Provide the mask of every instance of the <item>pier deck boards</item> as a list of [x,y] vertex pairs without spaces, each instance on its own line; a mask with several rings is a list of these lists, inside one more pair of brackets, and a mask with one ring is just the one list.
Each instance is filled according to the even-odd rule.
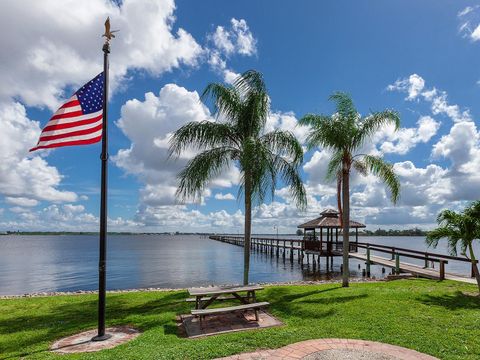
[[[433,279],[440,280],[440,274],[437,270],[429,268],[424,268],[420,266],[404,262],[400,262],[400,270],[404,272],[408,272],[418,276]],[[370,263],[380,265],[386,266],[391,268],[395,268],[395,260],[391,260],[383,257],[371,255],[370,258]],[[476,280],[473,278],[468,278],[464,277],[454,274],[449,273],[445,273],[445,279],[458,281],[467,283],[476,284]],[[352,258],[367,261],[367,255],[362,253],[358,253],[350,252],[349,255]]]

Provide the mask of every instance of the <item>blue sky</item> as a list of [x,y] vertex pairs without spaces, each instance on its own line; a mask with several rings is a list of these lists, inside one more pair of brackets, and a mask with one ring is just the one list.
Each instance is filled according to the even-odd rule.
[[[364,178],[354,175],[352,193],[353,216],[371,227],[432,227],[437,211],[445,207],[458,208],[477,198],[480,179],[473,169],[480,164],[480,137],[477,127],[480,71],[477,64],[480,54],[480,9],[474,1],[245,1],[239,2],[211,1],[127,0],[118,5],[98,0],[79,4],[74,12],[68,1],[43,7],[30,1],[6,1],[1,4],[2,48],[11,49],[0,56],[6,66],[0,72],[4,89],[0,91],[0,121],[7,130],[0,157],[0,230],[96,230],[98,221],[100,165],[98,145],[66,148],[28,154],[40,131],[58,105],[80,86],[98,73],[102,65],[101,41],[102,23],[108,15],[114,27],[121,30],[113,41],[111,54],[112,92],[110,103],[110,130],[109,217],[112,230],[135,231],[239,231],[242,227],[242,203],[237,198],[238,171],[232,168],[211,184],[201,203],[180,204],[174,199],[175,175],[187,160],[165,162],[168,135],[184,123],[212,118],[209,109],[199,103],[198,96],[209,82],[228,82],[237,74],[252,68],[263,73],[271,98],[271,117],[267,127],[293,131],[302,142],[308,129],[296,128],[296,120],[308,112],[332,114],[333,108],[327,99],[332,92],[340,90],[351,94],[361,114],[392,107],[401,113],[402,128],[398,134],[386,129],[363,150],[381,155],[394,164],[403,186],[399,204],[395,208],[389,201],[388,192],[372,177]],[[280,183],[275,201],[260,205],[255,210],[254,232],[270,232],[277,225],[284,232],[293,232],[298,223],[315,216],[324,208],[335,206],[334,187],[323,179],[329,154],[323,148],[307,152],[301,169],[311,204],[306,212],[297,211]],[[57,19],[60,12],[70,21]]]

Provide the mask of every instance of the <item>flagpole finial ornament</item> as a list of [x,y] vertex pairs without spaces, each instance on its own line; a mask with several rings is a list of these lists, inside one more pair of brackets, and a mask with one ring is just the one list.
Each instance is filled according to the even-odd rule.
[[105,41],[105,45],[108,45],[110,40],[115,37],[114,33],[120,31],[118,30],[111,30],[109,17],[107,17],[107,18],[104,25],[105,25],[105,33],[101,36],[106,38]]

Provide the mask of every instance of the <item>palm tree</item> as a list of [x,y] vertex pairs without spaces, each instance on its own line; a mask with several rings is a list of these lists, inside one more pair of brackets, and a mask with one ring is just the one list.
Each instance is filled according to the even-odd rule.
[[[349,95],[340,92],[336,92],[330,96],[329,100],[334,101],[336,106],[336,111],[332,116],[311,114],[306,115],[299,121],[300,125],[311,126],[311,131],[307,138],[307,146],[309,150],[320,146],[332,152],[332,156],[327,169],[327,180],[337,179],[337,196],[341,218],[341,223],[343,234],[343,286],[347,288],[349,280],[349,254],[350,194],[350,187],[349,183],[352,167],[362,175],[373,174],[380,178],[391,192],[391,199],[394,204],[398,201],[400,186],[398,178],[394,172],[391,164],[384,161],[382,157],[368,154],[357,153],[370,138],[385,125],[394,124],[396,131],[400,125],[399,113],[392,110],[386,110],[379,112],[373,112],[363,118],[358,113]],[[340,190],[342,195],[342,204],[340,204]]]
[[299,142],[291,132],[276,130],[265,134],[265,126],[270,107],[269,97],[261,73],[251,70],[239,76],[232,85],[212,83],[207,86],[202,95],[202,99],[213,99],[213,111],[217,121],[192,122],[183,126],[174,133],[170,143],[170,153],[178,156],[187,149],[193,149],[201,152],[193,158],[179,174],[179,185],[176,195],[183,200],[200,197],[212,179],[218,176],[224,169],[233,164],[239,167],[242,176],[239,191],[244,198],[245,219],[244,228],[244,272],[243,281],[246,286],[249,281],[250,245],[252,213],[252,202],[261,203],[269,196],[272,200],[279,177],[288,188],[296,205],[302,208],[306,207],[306,194],[298,169],[303,160],[303,150]]
[[473,249],[473,241],[480,239],[480,201],[475,201],[466,208],[460,213],[450,210],[443,210],[437,217],[437,222],[439,227],[427,233],[426,242],[429,246],[436,247],[440,239],[446,238],[448,242],[448,248],[450,253],[455,256],[457,255],[457,247],[460,247],[461,254],[471,261],[473,271],[480,293],[480,276],[475,255]]

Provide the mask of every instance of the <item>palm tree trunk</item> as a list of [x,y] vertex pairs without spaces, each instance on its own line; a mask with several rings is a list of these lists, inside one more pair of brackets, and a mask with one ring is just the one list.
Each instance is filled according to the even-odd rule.
[[350,206],[349,189],[349,169],[347,164],[343,164],[342,175],[342,187],[343,209],[343,261],[342,284],[343,287],[349,287],[349,237],[350,211],[349,204]]
[[251,176],[247,171],[245,174],[245,211],[244,234],[244,269],[243,284],[248,286],[249,280],[250,254],[250,249],[251,227]]
[[340,227],[344,228],[343,227],[343,216],[341,200],[341,192],[342,184],[341,175],[340,175],[338,176],[337,177],[337,205],[339,213],[340,225]]
[[473,249],[471,242],[469,245],[470,258],[472,262],[472,267],[477,283],[478,288],[480,293],[480,275]]

